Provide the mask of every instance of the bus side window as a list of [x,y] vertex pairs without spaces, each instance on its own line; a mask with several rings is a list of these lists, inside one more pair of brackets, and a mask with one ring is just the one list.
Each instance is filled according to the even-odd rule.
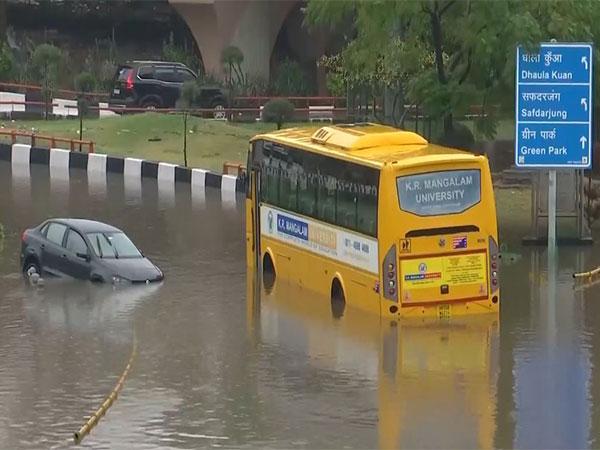
[[292,162],[280,161],[281,165],[279,183],[280,181],[279,200],[280,200],[279,204],[282,208],[294,211],[297,209],[297,189],[296,168]]
[[336,201],[336,179],[332,176],[321,175],[319,179],[318,192],[318,199],[317,203],[318,207],[318,218],[326,222],[335,223]]
[[278,161],[273,158],[267,157],[264,161],[264,173],[262,177],[263,182],[262,189],[262,194],[263,200],[276,206],[279,206],[279,172]]
[[376,234],[377,206],[377,197],[370,192],[363,192],[358,195],[358,230],[363,233],[373,236],[377,235]]

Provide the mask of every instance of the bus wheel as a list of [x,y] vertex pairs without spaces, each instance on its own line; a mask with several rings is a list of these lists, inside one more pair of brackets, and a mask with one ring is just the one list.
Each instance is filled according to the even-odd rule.
[[263,275],[263,282],[266,290],[271,290],[275,282],[276,274],[274,265],[271,257],[269,253],[266,253],[263,258],[263,269],[262,267]]
[[332,314],[334,318],[339,318],[343,316],[346,302],[343,288],[338,278],[334,278],[331,288],[331,306]]

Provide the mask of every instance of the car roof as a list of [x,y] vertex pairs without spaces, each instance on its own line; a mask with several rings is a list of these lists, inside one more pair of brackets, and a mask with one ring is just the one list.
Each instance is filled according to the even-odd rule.
[[47,221],[61,223],[83,233],[96,232],[122,232],[117,228],[112,226],[98,221],[89,220],[85,219],[67,218],[54,218]]
[[128,61],[124,64],[129,65],[141,65],[145,64],[152,65],[159,65],[174,66],[188,68],[185,64],[178,62],[165,61],[149,60],[135,60],[131,61]]

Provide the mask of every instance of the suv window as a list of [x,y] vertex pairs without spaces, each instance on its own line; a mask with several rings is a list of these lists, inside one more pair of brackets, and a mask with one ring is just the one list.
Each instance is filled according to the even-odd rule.
[[127,79],[129,75],[132,70],[130,67],[121,67],[119,69],[117,77],[118,81],[123,82],[125,82]]
[[75,254],[87,254],[88,250],[87,246],[84,240],[80,234],[72,229],[70,229],[67,237],[66,248]]
[[172,68],[156,68],[154,74],[154,78],[161,81],[170,82],[177,82],[178,80],[174,69]]
[[61,246],[63,241],[64,235],[66,231],[67,227],[65,225],[56,223],[49,224],[46,236],[49,241],[57,245]]
[[177,69],[177,74],[179,81],[183,82],[192,81],[196,78],[192,72],[188,70],[184,69]]
[[150,66],[143,66],[139,68],[138,73],[139,78],[144,79],[153,79],[154,77],[154,68]]

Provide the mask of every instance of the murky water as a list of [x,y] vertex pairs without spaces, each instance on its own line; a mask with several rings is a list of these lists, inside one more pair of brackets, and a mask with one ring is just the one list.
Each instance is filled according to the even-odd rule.
[[[51,175],[45,167],[15,170],[0,161],[0,219],[7,235],[0,251],[0,448],[61,448],[71,445],[72,435],[111,390],[131,356],[134,339],[138,342],[132,369],[119,398],[82,445],[92,448],[201,448],[211,446],[234,448],[486,448],[580,448],[600,446],[600,286],[574,290],[573,271],[600,264],[600,252],[596,249],[561,249],[554,265],[543,252],[517,248],[522,257],[503,266],[503,300],[501,316],[437,322],[387,322],[347,309],[342,318],[333,317],[327,300],[280,282],[268,294],[245,273],[242,203],[223,202],[218,190],[191,197],[188,185],[158,188],[155,181],[124,181],[120,176],[88,180],[84,171]],[[160,285],[116,289],[75,282],[50,282],[42,289],[28,288],[20,278],[18,260],[20,231],[50,216],[80,216],[107,221],[125,230],[150,258],[165,271],[166,281]]]

